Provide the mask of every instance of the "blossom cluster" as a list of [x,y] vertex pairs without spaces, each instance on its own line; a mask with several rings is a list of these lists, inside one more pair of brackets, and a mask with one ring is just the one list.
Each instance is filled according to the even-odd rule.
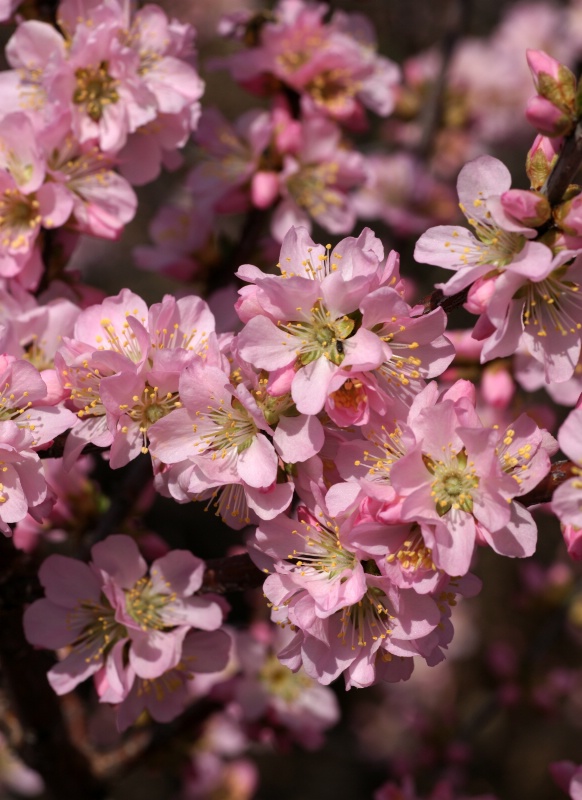
[[137,199],[131,185],[147,183],[158,176],[162,164],[172,165],[197,124],[204,85],[191,63],[193,55],[193,27],[169,20],[160,8],[151,4],[133,14],[130,5],[112,0],[105,3],[78,3],[65,0],[58,8],[59,31],[50,24],[34,20],[22,21],[8,43],[5,54],[11,68],[0,73],[0,90],[3,100],[0,115],[0,228],[1,235],[0,278],[34,290],[38,287],[43,270],[43,240],[51,230],[63,228],[115,240],[136,212]]
[[212,599],[193,596],[202,583],[204,564],[188,551],[175,550],[154,561],[148,569],[134,540],[125,535],[110,536],[92,548],[92,559],[89,565],[66,556],[52,555],[44,561],[39,576],[47,596],[28,607],[24,619],[25,632],[31,644],[56,649],[69,646],[69,653],[47,674],[51,685],[58,694],[69,693],[79,682],[97,674],[96,686],[103,702],[119,704],[119,724],[122,730],[136,720],[144,708],[158,721],[167,721],[180,713],[186,705],[188,683],[195,673],[217,672],[227,665],[230,646],[229,636],[219,629],[223,614],[221,605]]
[[[571,559],[582,559],[582,189],[576,184],[555,188],[580,129],[580,90],[569,67],[538,49],[527,54],[536,93],[524,116],[537,132],[525,163],[530,189],[515,189],[509,168],[482,149],[496,134],[469,104],[478,91],[479,43],[461,45],[452,61],[451,80],[475,135],[457,181],[458,204],[471,229],[458,225],[447,160],[412,149],[373,154],[356,146],[354,136],[367,128],[367,110],[391,119],[381,131],[392,148],[413,132],[433,53],[400,67],[378,53],[374,33],[365,18],[304,0],[279,0],[271,13],[230,13],[220,28],[240,49],[213,63],[266,103],[231,121],[218,109],[199,107],[204,85],[194,66],[194,30],[149,4],[134,12],[123,0],[62,0],[57,25],[21,19],[5,51],[10,68],[0,78],[0,395],[0,531],[33,559],[47,554],[38,571],[42,591],[23,614],[28,643],[58,652],[48,683],[61,696],[91,678],[102,708],[115,705],[118,731],[125,731],[145,713],[156,722],[169,722],[202,696],[212,700],[186,783],[191,797],[222,791],[228,780],[250,798],[257,775],[244,759],[230,761],[255,742],[316,748],[340,715],[330,684],[341,676],[347,689],[403,682],[444,662],[454,641],[455,605],[480,593],[481,581],[474,572],[478,547],[515,560],[535,554],[538,527],[530,508],[559,448],[571,461],[542,511],[558,518]],[[116,240],[137,210],[136,187],[181,161],[177,151],[192,137],[198,149],[178,201],[161,209],[151,226],[155,246],[135,249],[137,263],[183,281],[201,265],[218,267],[207,286],[216,287],[235,260],[238,285],[205,300],[185,289],[151,303],[128,287],[111,296],[82,285],[65,269],[80,234]],[[105,533],[95,522],[109,502],[98,477],[107,471],[144,467],[149,475],[133,506],[143,509],[157,493],[187,509],[199,500],[229,527],[267,601],[268,610],[249,599],[248,630],[224,622],[230,605],[211,591],[229,592],[188,546],[173,549],[144,522],[122,520]],[[399,238],[419,234],[414,259],[454,272],[425,303],[414,302],[415,284],[400,273],[400,256],[368,227],[351,236],[358,218],[379,218]],[[489,657],[507,708],[512,704],[514,670],[500,647]],[[241,257],[224,250],[221,215],[243,214]],[[414,778],[403,769],[378,790],[377,798],[417,797]],[[458,304],[478,317],[473,330],[447,330],[447,311]],[[562,416],[537,401],[525,405],[523,392],[542,388],[571,412]],[[508,55],[516,46],[501,29],[486,51]],[[580,780],[575,766],[555,769],[574,798]],[[431,796],[453,797],[454,778],[443,777]],[[452,132],[450,97],[444,98],[441,133]],[[315,226],[343,239],[323,245]],[[566,61],[579,51],[569,39],[563,46]]]

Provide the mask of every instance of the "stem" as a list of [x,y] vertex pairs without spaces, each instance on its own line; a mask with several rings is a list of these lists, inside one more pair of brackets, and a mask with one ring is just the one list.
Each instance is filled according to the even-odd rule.
[[552,207],[559,204],[569,186],[573,181],[582,163],[582,121],[578,121],[575,130],[566,139],[555,165],[542,190],[546,195]]
[[431,94],[423,109],[421,122],[422,136],[415,150],[416,155],[423,159],[427,159],[431,152],[434,141],[434,135],[441,123],[443,107],[446,94],[448,71],[457,43],[467,30],[470,13],[470,0],[456,0],[449,14],[450,18],[448,29],[443,36],[440,47],[441,66]]

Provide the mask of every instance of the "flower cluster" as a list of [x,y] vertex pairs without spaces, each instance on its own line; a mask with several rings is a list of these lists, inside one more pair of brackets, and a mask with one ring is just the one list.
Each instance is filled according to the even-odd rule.
[[24,619],[25,631],[29,641],[35,645],[54,649],[69,648],[66,657],[49,671],[48,678],[57,694],[67,693],[82,681],[94,675],[101,701],[119,704],[119,725],[123,729],[136,719],[145,707],[156,720],[166,721],[180,713],[188,702],[187,685],[195,673],[219,672],[228,662],[230,639],[220,628],[223,613],[220,605],[213,600],[193,595],[201,587],[204,563],[187,551],[175,550],[156,560],[148,568],[132,538],[116,534],[92,547],[92,560],[89,565],[65,556],[53,555],[44,561],[39,576],[47,596],[28,607]]
[[104,4],[64,2],[58,8],[60,32],[52,25],[34,20],[22,21],[7,45],[6,56],[12,69],[0,72],[0,91],[4,100],[0,117],[0,278],[15,279],[29,290],[37,288],[43,270],[41,233],[63,227],[104,238],[116,238],[135,214],[137,199],[129,183],[143,184],[158,176],[162,163],[170,163],[197,125],[204,86],[191,63],[193,28],[168,19],[160,8],[150,5],[131,15],[129,5],[112,0]]
[[419,238],[415,252],[415,260],[455,270],[455,274],[447,283],[438,285],[448,296],[468,288],[467,309],[481,315],[473,331],[474,338],[485,339],[480,360],[485,361],[514,353],[520,345],[543,365],[547,382],[562,382],[571,379],[580,357],[582,334],[582,300],[580,296],[582,239],[564,233],[574,222],[577,207],[559,208],[555,214],[558,229],[552,241],[537,239],[538,231],[552,215],[546,198],[535,190],[528,192],[511,189],[511,174],[500,161],[489,156],[481,156],[461,169],[457,185],[461,207],[475,233],[458,226],[433,227]]

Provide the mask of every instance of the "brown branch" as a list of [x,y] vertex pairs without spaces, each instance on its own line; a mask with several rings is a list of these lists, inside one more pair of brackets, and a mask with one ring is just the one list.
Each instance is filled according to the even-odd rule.
[[582,121],[579,121],[574,130],[566,139],[555,165],[542,190],[546,195],[552,207],[559,204],[569,186],[573,182],[582,163]]
[[447,85],[448,71],[457,43],[467,30],[470,13],[470,0],[456,0],[448,9],[450,18],[448,28],[442,38],[440,48],[441,62],[440,71],[437,77],[431,94],[424,106],[421,119],[422,134],[420,140],[414,149],[415,154],[424,160],[430,155],[434,142],[434,136],[441,123]]
[[201,590],[203,592],[212,592],[220,594],[257,588],[263,584],[266,576],[252,561],[248,553],[221,558],[211,559],[206,562],[206,569]]
[[549,473],[535,488],[516,500],[526,506],[530,506],[550,502],[556,488],[568,480],[573,477],[576,466],[572,461],[562,460],[553,464]]

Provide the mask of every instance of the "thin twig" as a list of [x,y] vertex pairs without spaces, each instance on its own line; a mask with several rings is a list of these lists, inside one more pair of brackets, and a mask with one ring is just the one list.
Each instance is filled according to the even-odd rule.
[[470,14],[470,0],[455,0],[450,16],[449,25],[442,38],[440,47],[441,63],[440,70],[430,96],[424,106],[420,123],[423,131],[420,140],[414,149],[417,156],[426,160],[430,154],[434,144],[435,135],[441,123],[447,85],[448,71],[457,44],[467,31]]

